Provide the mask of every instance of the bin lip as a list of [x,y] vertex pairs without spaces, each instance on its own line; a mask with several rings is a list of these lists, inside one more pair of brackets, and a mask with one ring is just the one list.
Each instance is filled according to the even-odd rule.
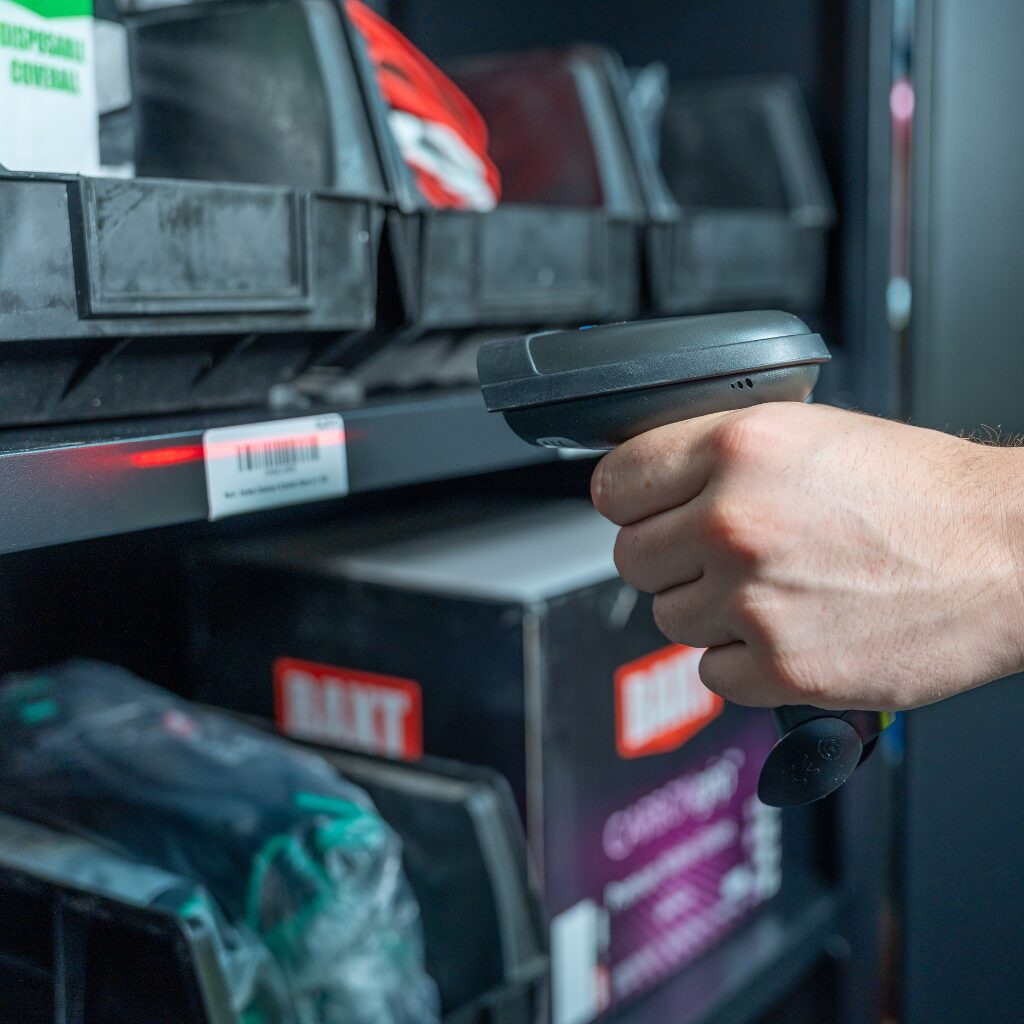
[[832,358],[822,338],[794,315],[776,311],[714,314],[612,324],[574,331],[547,331],[492,341],[482,346],[478,356],[478,368],[485,404],[490,411],[509,411],[672,384],[827,362]]
[[248,182],[201,178],[179,178],[164,176],[143,176],[123,177],[105,173],[85,175],[75,173],[9,169],[0,164],[0,183],[31,182],[58,185],[87,185],[93,182],[100,182],[148,188],[154,191],[199,188],[214,190],[226,196],[240,193],[290,195],[307,195],[326,199],[374,205],[383,208],[390,208],[395,205],[392,197],[383,190],[361,189],[344,189],[326,185],[296,185],[268,182]]
[[631,225],[638,228],[647,226],[648,220],[639,214],[612,210],[604,206],[588,205],[573,205],[562,203],[521,202],[501,202],[490,210],[484,211],[453,208],[431,208],[409,213],[403,212],[403,216],[426,222],[434,220],[461,220],[466,222],[497,223],[506,217],[527,216],[542,220],[547,217],[571,215],[611,224]]

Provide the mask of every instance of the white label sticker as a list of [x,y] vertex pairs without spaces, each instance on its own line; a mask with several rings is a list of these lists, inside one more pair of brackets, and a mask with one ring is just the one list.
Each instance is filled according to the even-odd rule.
[[99,166],[98,120],[92,0],[0,0],[0,162],[10,169],[95,174]]
[[339,414],[325,415],[214,429],[204,432],[203,443],[210,520],[238,514],[345,495],[349,488],[343,420]]
[[600,910],[592,900],[584,900],[553,918],[551,925],[552,1024],[587,1024],[599,1015],[603,1006],[599,971],[600,933]]

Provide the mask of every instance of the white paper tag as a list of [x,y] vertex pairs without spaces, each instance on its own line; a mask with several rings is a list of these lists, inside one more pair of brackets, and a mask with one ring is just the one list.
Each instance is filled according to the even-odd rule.
[[210,520],[214,520],[237,514],[347,495],[349,487],[343,419],[336,413],[317,416],[214,429],[204,432],[203,445]]
[[602,1008],[598,969],[600,924],[598,907],[592,900],[584,900],[553,918],[551,925],[552,1017],[554,1024],[586,1024],[598,1016]]
[[98,120],[95,73],[93,0],[0,0],[0,162],[10,169],[95,174],[99,166]]

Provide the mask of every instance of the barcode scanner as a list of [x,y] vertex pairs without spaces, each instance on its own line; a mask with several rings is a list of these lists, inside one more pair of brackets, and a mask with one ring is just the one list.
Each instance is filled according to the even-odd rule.
[[[631,322],[544,332],[491,341],[480,347],[477,368],[487,409],[502,413],[513,431],[530,444],[559,448],[610,449],[636,435],[663,425],[714,412],[738,409],[769,401],[807,401],[822,367],[831,357],[822,339],[794,315],[776,311],[755,311]],[[762,767],[757,794],[764,803],[779,807],[805,804],[828,795],[842,785],[870,752],[892,715],[865,711],[828,711],[803,705],[779,707],[772,711],[781,736]]]

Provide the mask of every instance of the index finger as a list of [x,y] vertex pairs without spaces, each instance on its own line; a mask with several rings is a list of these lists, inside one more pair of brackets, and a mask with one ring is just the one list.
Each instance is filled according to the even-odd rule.
[[712,453],[707,442],[715,427],[728,412],[720,412],[660,427],[631,439],[607,455],[598,463],[591,480],[591,498],[599,513],[619,526],[629,525],[651,516],[685,504],[697,497],[709,481],[712,465]]

